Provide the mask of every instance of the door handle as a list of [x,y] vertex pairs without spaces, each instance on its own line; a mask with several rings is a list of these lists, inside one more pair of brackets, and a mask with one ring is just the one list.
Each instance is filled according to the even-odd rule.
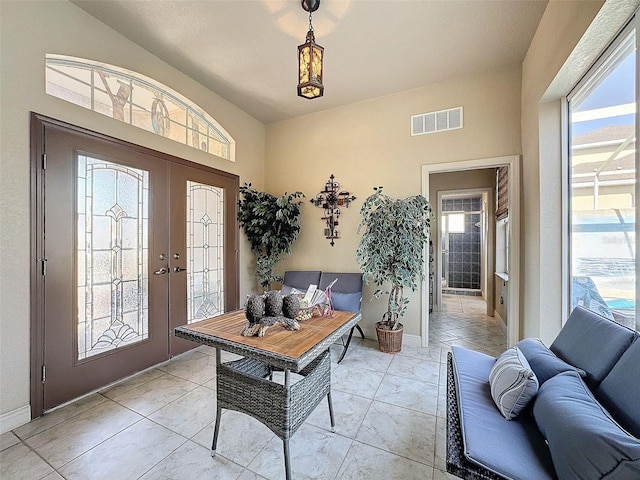
[[181,272],[186,272],[187,270],[186,268],[176,267],[174,267],[174,272],[178,273]]
[[164,267],[163,267],[158,270],[153,272],[154,275],[163,275],[168,273],[169,272],[168,268]]

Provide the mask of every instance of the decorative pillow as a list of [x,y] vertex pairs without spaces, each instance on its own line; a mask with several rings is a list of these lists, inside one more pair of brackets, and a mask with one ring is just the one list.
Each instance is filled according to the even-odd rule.
[[518,348],[514,346],[503,353],[496,361],[489,375],[490,388],[492,397],[502,415],[508,420],[517,417],[538,391],[538,381],[524,355]]
[[622,429],[602,406],[597,402],[588,388],[576,372],[564,372],[548,380],[540,389],[533,407],[534,418],[540,430],[547,440],[558,479],[569,480],[599,479],[606,480],[631,480],[640,478],[640,441]]
[[583,377],[586,375],[584,371],[574,366],[567,363],[558,357],[538,338],[526,338],[515,344],[524,355],[536,376],[540,386],[549,379],[560,373],[567,371],[576,371]]
[[356,313],[360,311],[360,307],[362,294],[360,293],[347,293],[335,292],[331,291],[331,298],[332,308],[335,310],[351,312]]

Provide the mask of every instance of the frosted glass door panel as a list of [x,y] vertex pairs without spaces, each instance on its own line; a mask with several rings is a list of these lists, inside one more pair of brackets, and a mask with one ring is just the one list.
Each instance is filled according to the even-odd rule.
[[149,334],[148,317],[148,278],[149,172],[103,160],[80,155],[77,159],[77,295],[78,301],[77,334],[78,359],[80,360],[147,339]]
[[187,299],[187,324],[224,313],[224,189],[192,181],[187,181],[187,260],[188,270]]

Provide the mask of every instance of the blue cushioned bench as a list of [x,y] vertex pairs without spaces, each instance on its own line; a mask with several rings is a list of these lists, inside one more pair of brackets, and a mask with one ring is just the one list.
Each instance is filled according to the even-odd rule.
[[576,480],[590,479],[615,480],[640,480],[640,343],[637,332],[578,306],[548,350],[542,343],[526,339],[516,345],[525,356],[530,355],[531,370],[538,373],[540,386],[537,394],[518,417],[508,420],[503,417],[492,398],[489,377],[497,358],[460,347],[453,347],[448,356],[447,381],[447,471],[461,478],[530,480],[545,479]]

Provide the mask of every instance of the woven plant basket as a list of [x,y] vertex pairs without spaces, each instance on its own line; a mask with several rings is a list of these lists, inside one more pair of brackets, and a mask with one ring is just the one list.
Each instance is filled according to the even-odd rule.
[[400,352],[402,347],[403,329],[403,325],[399,324],[397,330],[391,330],[380,328],[380,322],[376,322],[375,326],[380,350],[384,353],[390,353],[394,354]]

